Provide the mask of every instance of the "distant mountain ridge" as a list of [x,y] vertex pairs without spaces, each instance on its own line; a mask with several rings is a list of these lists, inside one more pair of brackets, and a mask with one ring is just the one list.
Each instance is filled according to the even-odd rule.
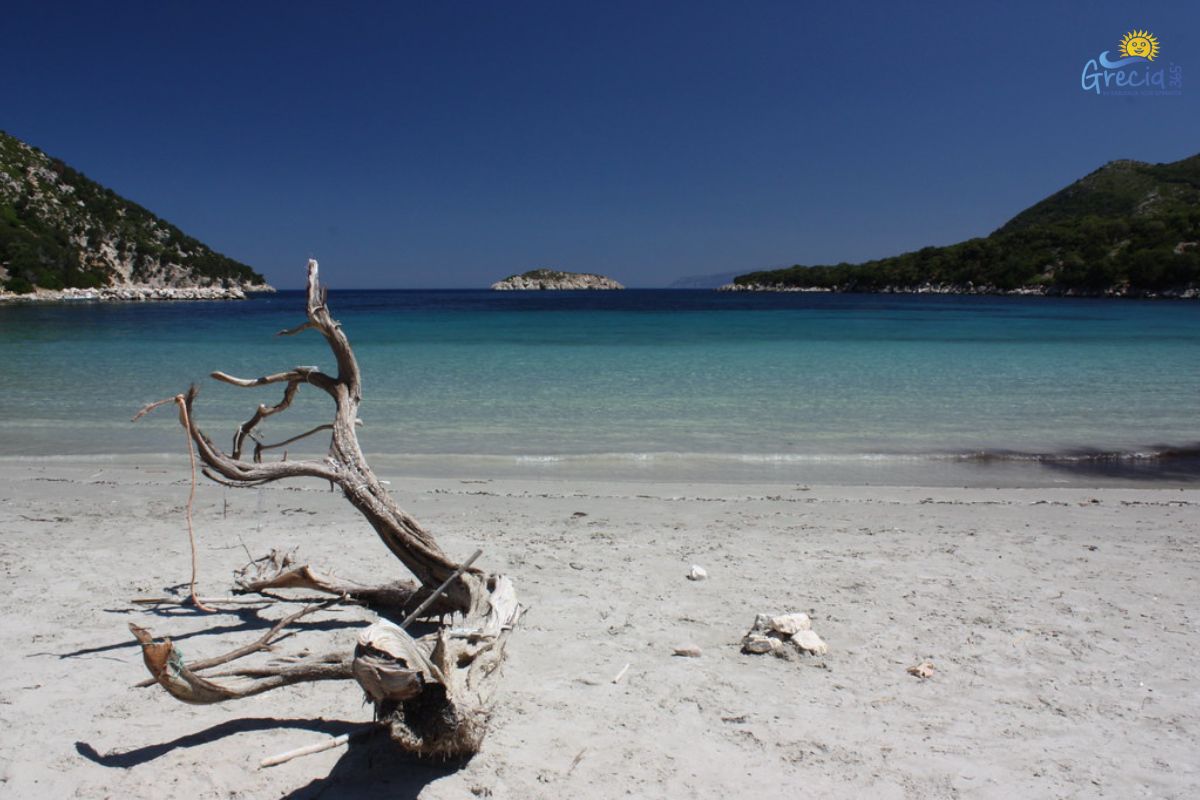
[[0,291],[21,294],[42,290],[98,290],[91,292],[66,292],[64,296],[119,296],[123,299],[167,299],[178,289],[189,297],[241,296],[244,291],[270,291],[262,276],[246,265],[217,252],[138,205],[91,180],[77,170],[10,135],[0,131]]
[[794,290],[858,292],[918,292],[1200,297],[1200,154],[1173,163],[1155,164],[1126,160],[1113,161],[1013,217],[989,236],[862,263],[766,270],[740,275],[726,288],[746,290]]
[[726,272],[713,274],[683,276],[670,283],[667,288],[674,289],[714,289],[733,280],[739,274],[735,272]]

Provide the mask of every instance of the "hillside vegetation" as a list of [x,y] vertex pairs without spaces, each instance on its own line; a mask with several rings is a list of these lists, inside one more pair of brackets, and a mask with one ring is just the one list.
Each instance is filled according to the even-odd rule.
[[91,288],[130,285],[170,287],[264,287],[263,277],[246,265],[214,251],[142,207],[91,180],[68,165],[7,134],[0,132],[0,289],[24,294],[35,289]]
[[953,291],[1026,291],[1053,294],[1151,294],[1194,293],[1200,282],[1200,159],[1200,155],[1165,165],[1116,160],[1020,213],[989,236],[857,264],[802,266],[739,275],[734,281],[736,288],[811,288],[841,291],[911,291],[931,288]]

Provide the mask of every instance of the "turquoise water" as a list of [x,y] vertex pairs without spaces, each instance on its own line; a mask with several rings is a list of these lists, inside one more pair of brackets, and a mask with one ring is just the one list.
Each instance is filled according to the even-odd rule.
[[[365,377],[362,442],[370,455],[413,470],[701,478],[811,480],[890,480],[932,469],[951,483],[958,472],[1036,460],[1058,464],[1059,481],[1079,476],[1062,464],[1138,464],[1162,479],[1161,461],[1136,457],[1200,442],[1200,303],[1072,299],[802,294],[728,294],[711,292],[631,290],[611,293],[332,292],[330,304],[355,346]],[[236,390],[205,378],[213,368],[251,377],[304,363],[332,369],[332,359],[316,333],[278,339],[271,334],[302,319],[303,299],[297,292],[238,302],[0,306],[0,455],[10,457],[180,452],[183,442],[169,409],[133,425],[128,418],[143,404],[201,383],[196,415],[219,443],[262,401],[275,401],[279,389]],[[267,439],[285,438],[329,417],[328,402],[315,391],[263,427]],[[1095,457],[1094,451],[1124,453],[1121,459]],[[1169,459],[1167,473],[1187,460]]]

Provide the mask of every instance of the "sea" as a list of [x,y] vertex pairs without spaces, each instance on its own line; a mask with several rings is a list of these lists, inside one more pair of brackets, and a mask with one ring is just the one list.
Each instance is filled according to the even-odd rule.
[[[511,477],[651,481],[978,486],[1120,485],[1195,486],[1200,479],[1200,302],[1070,298],[634,290],[602,292],[333,291],[328,303],[352,342],[365,378],[360,442],[379,474],[475,478]],[[73,459],[155,462],[185,455],[187,445],[171,406],[131,423],[139,407],[197,385],[196,419],[219,445],[262,403],[277,403],[282,388],[237,389],[209,379],[213,369],[249,378],[307,364],[333,371],[333,358],[317,332],[282,338],[275,333],[303,321],[303,293],[284,291],[243,301],[20,304],[0,306],[0,459],[28,463]],[[267,419],[259,432],[264,441],[280,441],[331,419],[329,398],[315,389],[302,392],[289,412]],[[289,448],[288,458],[320,455],[328,443],[317,436]]]

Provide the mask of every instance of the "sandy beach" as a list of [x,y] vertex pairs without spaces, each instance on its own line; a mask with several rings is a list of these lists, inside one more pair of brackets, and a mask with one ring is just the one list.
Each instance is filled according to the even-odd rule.
[[[179,593],[188,576],[185,460],[139,467],[127,461],[63,460],[0,464],[0,561],[5,571],[0,653],[0,793],[8,797],[150,798],[395,797],[794,797],[803,794],[873,798],[1191,797],[1200,792],[1200,702],[1193,665],[1200,641],[1195,609],[1200,491],[1172,489],[947,489],[389,478],[396,497],[455,555],[482,547],[487,568],[510,574],[529,610],[512,640],[490,733],[480,754],[462,768],[396,760],[382,743],[370,740],[260,770],[261,758],[356,729],[371,718],[358,687],[347,681],[285,688],[230,705],[185,707],[157,688],[132,688],[146,674],[126,625],[133,621],[176,639],[189,659],[216,654],[260,636],[285,611],[279,606],[208,615],[185,609],[139,610],[132,598]],[[273,547],[299,547],[299,559],[366,583],[402,577],[398,564],[340,496],[310,483],[237,491],[202,483],[197,502],[201,595],[226,596],[232,570]],[[758,613],[807,612],[830,652],[787,659],[741,654],[738,643]],[[350,649],[366,612],[350,607],[324,614],[278,645],[275,654]],[[927,659],[937,671],[926,681],[905,669]],[[699,659],[671,655],[681,644],[700,647]],[[709,571],[705,581],[686,580],[694,563]]]

